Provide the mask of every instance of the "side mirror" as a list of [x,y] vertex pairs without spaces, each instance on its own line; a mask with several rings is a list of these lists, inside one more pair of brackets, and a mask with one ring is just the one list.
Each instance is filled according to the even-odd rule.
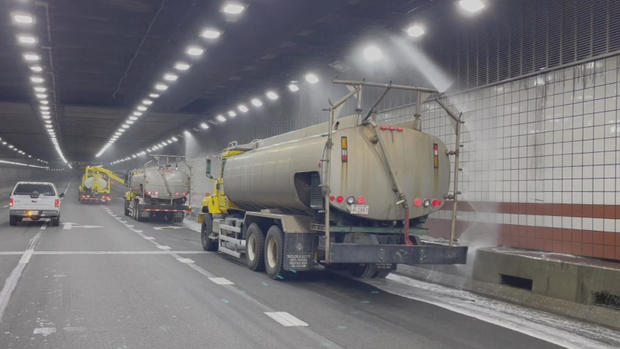
[[65,194],[66,193],[60,193],[59,196],[60,198],[64,198]]

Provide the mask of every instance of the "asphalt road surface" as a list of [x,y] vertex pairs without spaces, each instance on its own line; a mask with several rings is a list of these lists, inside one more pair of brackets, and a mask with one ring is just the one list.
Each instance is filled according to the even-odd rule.
[[[122,215],[122,201],[118,196],[108,205],[84,205],[77,202],[77,182],[70,183],[62,207],[61,225],[53,228],[42,222],[24,222],[15,228],[9,226],[6,206],[0,205],[0,312],[0,348],[421,348],[548,348],[556,345],[516,330],[500,326],[427,303],[395,295],[360,281],[326,272],[301,273],[290,280],[273,281],[264,274],[251,271],[241,262],[216,254],[202,251],[198,234],[184,225],[170,225],[163,222],[137,222]],[[67,182],[56,184],[65,189]]]

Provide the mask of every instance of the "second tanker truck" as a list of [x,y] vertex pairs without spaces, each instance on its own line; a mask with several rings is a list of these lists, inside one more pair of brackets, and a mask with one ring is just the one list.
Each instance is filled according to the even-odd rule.
[[189,204],[190,186],[190,169],[183,156],[152,155],[153,159],[140,168],[134,169],[127,174],[126,182],[129,189],[125,195],[125,215],[130,216],[139,221],[155,217],[160,217],[169,222],[182,222],[186,213],[192,212]]
[[[461,264],[466,262],[467,247],[454,245],[452,240],[447,244],[425,242],[418,237],[424,230],[422,226],[428,215],[439,210],[449,197],[450,167],[448,156],[452,155],[440,139],[420,131],[419,124],[413,122],[384,126],[361,114],[335,119],[336,103],[329,122],[243,145],[231,144],[221,155],[208,157],[206,161],[206,174],[214,183],[214,192],[205,195],[200,216],[202,245],[205,250],[222,252],[237,257],[245,256],[251,270],[265,270],[271,278],[280,279],[288,273],[313,269],[318,264],[349,269],[353,275],[367,278],[384,277],[399,264]],[[351,92],[347,98],[355,95],[366,83],[351,84]]]

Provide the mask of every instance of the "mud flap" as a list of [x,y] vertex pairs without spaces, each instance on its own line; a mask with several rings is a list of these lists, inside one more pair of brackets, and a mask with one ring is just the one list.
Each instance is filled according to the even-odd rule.
[[417,245],[413,246],[386,244],[377,245],[375,244],[371,245],[348,243],[332,243],[330,247],[330,263],[378,263],[387,264],[391,263],[412,265],[421,264],[465,264],[467,256],[467,246],[458,246],[454,247],[433,245]]
[[284,269],[290,271],[303,271],[312,269],[314,265],[315,246],[316,234],[308,233],[286,233],[284,241],[284,256],[283,254]]

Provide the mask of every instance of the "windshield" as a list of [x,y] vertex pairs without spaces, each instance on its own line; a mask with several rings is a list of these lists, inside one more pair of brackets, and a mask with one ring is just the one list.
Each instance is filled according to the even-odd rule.
[[51,196],[55,196],[55,191],[52,185],[48,184],[18,184],[14,191],[12,195],[30,195],[35,192],[39,193],[39,195]]

